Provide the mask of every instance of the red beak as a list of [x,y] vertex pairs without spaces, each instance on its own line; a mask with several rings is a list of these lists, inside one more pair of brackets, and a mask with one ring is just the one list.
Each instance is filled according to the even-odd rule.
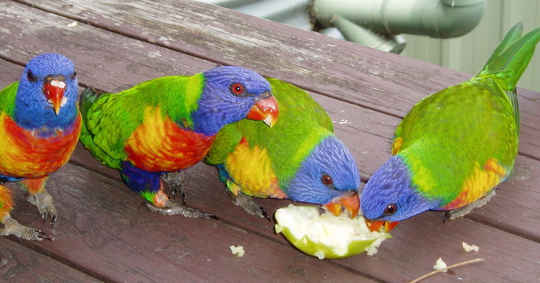
[[359,198],[357,192],[349,192],[333,199],[327,203],[322,206],[336,216],[339,216],[345,209],[348,213],[349,217],[353,218],[357,216],[359,211]]
[[246,118],[253,120],[262,120],[267,126],[271,127],[276,124],[279,114],[278,105],[277,101],[273,95],[269,94],[263,95],[263,98],[258,100],[251,108]]
[[58,114],[63,103],[64,94],[66,87],[66,83],[61,79],[51,78],[53,79],[46,80],[43,87],[43,91],[47,100],[52,106],[54,110],[55,114],[59,115]]
[[369,230],[373,232],[378,232],[383,228],[384,228],[384,232],[388,232],[392,230],[399,222],[382,221],[378,220],[372,220],[366,219],[365,221],[367,225]]

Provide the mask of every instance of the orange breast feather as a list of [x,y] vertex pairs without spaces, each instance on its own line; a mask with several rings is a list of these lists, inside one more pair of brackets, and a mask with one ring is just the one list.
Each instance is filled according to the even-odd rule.
[[7,114],[3,113],[0,116],[0,174],[17,177],[36,178],[45,176],[55,171],[64,165],[69,159],[77,143],[81,128],[81,117],[79,115],[73,125],[67,129],[63,130],[57,130],[55,135],[46,138],[38,136],[36,131],[27,130],[19,126]]
[[125,148],[129,161],[139,168],[153,172],[166,172],[177,171],[192,166],[201,160],[207,153],[216,136],[208,136],[181,128],[173,121],[168,117],[162,115],[159,107],[149,107],[145,109],[143,122],[128,139]]

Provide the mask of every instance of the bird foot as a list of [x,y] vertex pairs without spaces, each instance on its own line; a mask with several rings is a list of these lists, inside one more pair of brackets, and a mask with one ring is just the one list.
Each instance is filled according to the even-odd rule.
[[54,205],[52,196],[44,189],[37,193],[29,195],[27,199],[30,203],[37,207],[40,214],[43,220],[53,225],[57,222],[57,213],[56,209]]
[[181,201],[183,204],[185,200],[184,183],[185,178],[184,177],[183,171],[179,171],[181,172],[177,172],[165,173],[162,177],[162,179],[165,184],[164,188],[164,192],[168,197],[169,199],[174,200]]
[[46,233],[36,228],[27,227],[21,224],[10,216],[8,214],[2,222],[4,224],[4,228],[0,229],[0,235],[5,236],[13,235],[22,239],[29,240],[35,240],[40,241],[44,239],[50,240],[54,240],[54,238],[50,236]]
[[494,188],[491,192],[490,192],[485,196],[475,201],[470,204],[460,208],[449,211],[448,210],[445,214],[446,220],[454,220],[458,218],[462,217],[468,214],[473,210],[477,208],[481,207],[487,204],[496,193]]
[[181,215],[188,218],[198,218],[214,219],[218,218],[214,215],[209,213],[203,212],[199,210],[194,208],[188,207],[183,204],[169,200],[164,207],[158,207],[150,203],[146,204],[149,209],[153,212],[158,213],[164,215]]
[[251,197],[240,192],[236,195],[232,194],[234,204],[240,207],[249,214],[260,217],[261,218],[265,218],[270,221],[270,219],[264,209],[255,202],[252,197]]

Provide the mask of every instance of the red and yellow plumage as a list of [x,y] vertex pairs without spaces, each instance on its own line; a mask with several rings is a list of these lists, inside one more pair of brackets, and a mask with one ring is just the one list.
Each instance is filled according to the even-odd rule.
[[0,149],[0,174],[10,176],[29,178],[37,178],[44,177],[62,167],[69,159],[77,143],[81,128],[81,118],[79,114],[74,123],[66,129],[57,131],[55,135],[47,137],[40,137],[36,131],[27,130],[17,125],[13,119],[4,113],[0,114]]
[[167,116],[163,115],[159,107],[148,107],[145,109],[143,121],[128,139],[125,148],[128,160],[137,167],[150,172],[176,171],[190,167],[199,161],[206,155],[216,136],[209,136],[189,130],[182,129],[173,121]]
[[245,194],[257,197],[269,197],[283,199],[288,197],[280,188],[278,179],[272,167],[272,164],[266,148],[262,148],[256,145],[251,147],[246,139],[242,138],[240,142],[228,156],[225,163],[229,174],[235,182],[229,181],[226,184],[233,194],[237,195],[240,191]]

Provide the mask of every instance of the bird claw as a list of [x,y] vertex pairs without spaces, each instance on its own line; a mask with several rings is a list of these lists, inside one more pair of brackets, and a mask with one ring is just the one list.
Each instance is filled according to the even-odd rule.
[[44,232],[38,229],[36,229],[37,235],[38,233],[37,237],[39,238],[39,241],[43,240],[43,239],[51,241],[54,241],[55,239],[55,238],[47,233]]
[[184,185],[184,177],[183,170],[179,172],[165,173],[162,177],[162,179],[165,184],[164,188],[164,192],[171,200],[175,200],[180,201],[184,203],[186,195],[183,189]]
[[164,191],[171,200],[174,200],[181,201],[183,204],[185,200],[185,193],[182,189],[181,187],[176,186],[166,185],[167,189]]
[[41,217],[45,223],[49,222],[48,223],[54,226],[56,224],[57,220],[57,215],[55,214],[51,214],[47,212],[43,212],[45,213],[41,213]]
[[246,195],[239,192],[237,196],[233,195],[233,203],[238,206],[240,207],[249,214],[260,217],[260,218],[264,218],[271,222],[271,219],[268,215],[265,210],[254,201],[252,197]]
[[150,203],[146,203],[147,207],[153,212],[158,213],[164,215],[181,215],[188,218],[200,218],[213,219],[217,219],[217,216],[209,213],[204,212],[194,208],[188,207],[182,204],[175,202],[169,200],[164,207],[158,207]]
[[53,202],[53,198],[46,190],[42,190],[42,191],[35,194],[30,195],[27,200],[32,204],[37,207],[42,219],[46,222],[50,223],[51,225],[55,225],[57,220],[57,212]]
[[465,216],[471,212],[476,208],[482,207],[483,206],[487,204],[496,193],[494,188],[493,190],[483,197],[463,207],[445,212],[445,219],[442,221],[445,223],[452,220]]
[[0,229],[0,235],[6,236],[13,235],[22,239],[29,240],[35,240],[40,241],[45,239],[48,240],[53,241],[55,237],[53,237],[39,229],[35,228],[28,227],[20,224],[14,219],[9,216],[5,218],[3,223],[5,228]]

